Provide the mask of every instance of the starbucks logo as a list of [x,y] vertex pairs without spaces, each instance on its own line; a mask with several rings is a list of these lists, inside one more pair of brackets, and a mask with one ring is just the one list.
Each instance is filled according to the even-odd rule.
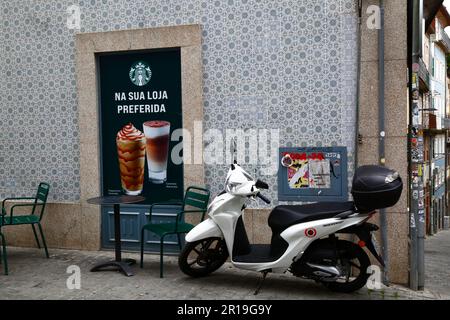
[[138,86],[143,86],[147,84],[150,80],[152,73],[150,67],[143,62],[139,61],[134,64],[133,65],[130,70],[129,75],[130,79],[132,83]]

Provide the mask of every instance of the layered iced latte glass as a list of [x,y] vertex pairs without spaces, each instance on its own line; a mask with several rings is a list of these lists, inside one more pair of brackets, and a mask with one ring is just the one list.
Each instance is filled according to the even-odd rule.
[[147,161],[148,167],[148,173],[150,181],[154,183],[162,183],[166,181],[167,177],[167,166],[169,142],[170,126],[170,122],[159,120],[155,120],[153,121],[146,121],[143,125],[146,142]]

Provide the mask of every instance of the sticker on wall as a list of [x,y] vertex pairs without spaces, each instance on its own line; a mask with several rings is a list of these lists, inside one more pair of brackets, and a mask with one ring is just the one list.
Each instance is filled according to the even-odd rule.
[[414,72],[412,74],[412,88],[415,89],[417,88],[417,78],[418,74]]
[[415,228],[416,227],[414,215],[412,213],[410,216],[410,226],[411,228]]
[[424,223],[425,221],[425,219],[424,210],[422,209],[418,211],[418,215],[419,223]]
[[291,153],[283,155],[284,162],[285,164],[287,155],[292,160],[287,170],[287,177],[289,188],[293,189],[306,188],[330,188],[330,163],[329,159],[325,159],[323,153],[314,153],[310,154],[302,153]]
[[413,131],[412,136],[410,141],[411,143],[411,161],[414,163],[422,163],[424,160],[423,155],[424,151],[424,147],[423,136],[415,134]]
[[424,199],[419,197],[418,202],[418,207],[419,209],[423,209],[424,207]]
[[411,105],[413,106],[412,108],[414,117],[415,116],[419,116],[419,104],[415,102]]

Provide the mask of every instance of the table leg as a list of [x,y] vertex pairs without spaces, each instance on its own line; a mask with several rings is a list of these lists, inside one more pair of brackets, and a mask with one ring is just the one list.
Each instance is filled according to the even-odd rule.
[[129,266],[136,263],[137,262],[133,259],[124,259],[121,261],[109,261],[101,263],[95,266],[90,270],[91,272],[104,271],[105,268],[109,270],[117,270],[117,269],[127,276],[133,276],[134,274]]
[[115,259],[117,262],[121,262],[121,231],[120,224],[121,226],[120,219],[120,205],[118,204],[114,204],[114,219],[115,239]]
[[105,268],[109,268],[113,267],[114,269],[118,269],[127,276],[131,276],[134,275],[129,265],[135,264],[137,262],[133,259],[123,259],[122,261],[121,254],[121,239],[120,216],[120,205],[115,203],[114,208],[114,218],[115,240],[115,260],[101,263],[95,266],[91,270],[91,272],[101,271]]

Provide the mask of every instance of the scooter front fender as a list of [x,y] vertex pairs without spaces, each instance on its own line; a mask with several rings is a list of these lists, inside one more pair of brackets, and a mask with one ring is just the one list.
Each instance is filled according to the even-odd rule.
[[192,242],[208,238],[213,237],[223,238],[223,234],[218,225],[210,218],[206,220],[197,225],[186,235],[185,240],[188,242]]

